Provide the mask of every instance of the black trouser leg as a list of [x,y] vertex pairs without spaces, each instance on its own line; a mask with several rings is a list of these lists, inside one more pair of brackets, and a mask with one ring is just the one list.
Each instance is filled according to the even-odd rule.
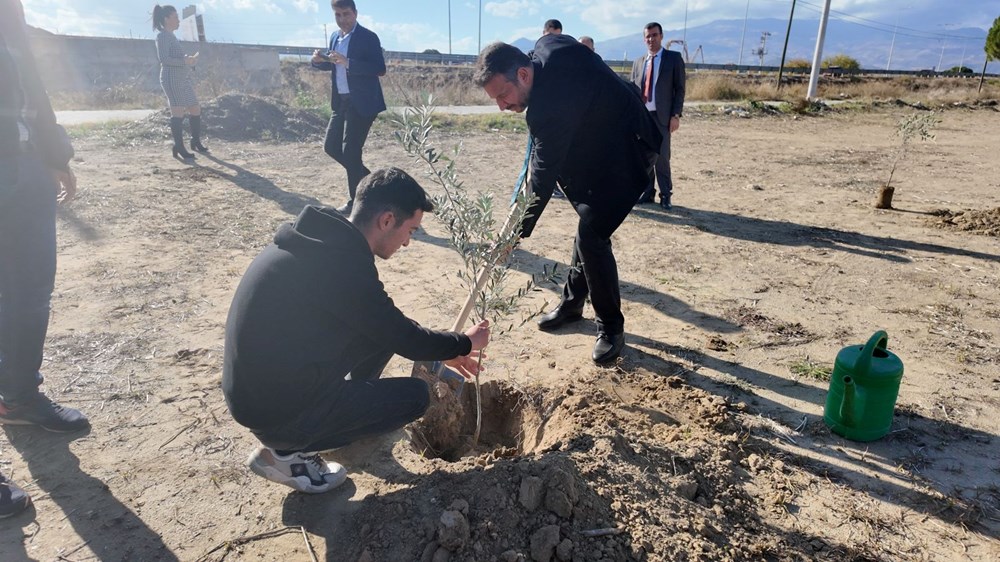
[[594,230],[586,220],[580,220],[575,240],[572,266],[579,266],[580,270],[570,272],[564,290],[564,306],[577,309],[581,308],[588,291],[595,313],[599,332],[611,334],[621,334],[624,330],[624,319],[621,309],[620,291],[617,264],[614,256],[610,237],[603,236]]

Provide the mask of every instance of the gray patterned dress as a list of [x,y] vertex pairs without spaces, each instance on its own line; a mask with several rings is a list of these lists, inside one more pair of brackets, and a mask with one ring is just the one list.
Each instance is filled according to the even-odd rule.
[[185,54],[179,42],[171,31],[162,31],[157,34],[156,45],[158,58],[161,66],[160,75],[160,82],[170,107],[190,107],[198,105],[192,82],[192,68],[185,63]]

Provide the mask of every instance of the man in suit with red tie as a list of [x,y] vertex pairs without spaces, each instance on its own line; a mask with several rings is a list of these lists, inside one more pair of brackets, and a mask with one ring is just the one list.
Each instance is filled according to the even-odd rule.
[[[685,64],[679,53],[663,49],[662,44],[663,35],[661,24],[652,21],[644,27],[644,40],[648,48],[646,55],[633,61],[632,80],[639,88],[642,93],[647,109],[653,117],[663,137],[655,169],[655,175],[660,191],[660,207],[671,210],[672,183],[670,165],[670,144],[671,134],[679,128],[685,94]],[[653,203],[655,192],[652,181],[640,197],[638,203]]]
[[534,144],[529,154],[528,187],[536,197],[521,228],[521,238],[529,237],[559,182],[579,218],[570,269],[559,306],[539,319],[538,328],[547,332],[581,320],[588,295],[595,313],[598,333],[592,354],[593,362],[606,365],[618,358],[625,345],[618,272],[611,237],[631,211],[643,189],[648,185],[661,138],[634,85],[619,77],[602,59],[569,35],[546,34],[536,42],[531,59],[515,47],[500,42],[489,45],[480,54],[473,80],[504,110],[526,113],[526,123]]

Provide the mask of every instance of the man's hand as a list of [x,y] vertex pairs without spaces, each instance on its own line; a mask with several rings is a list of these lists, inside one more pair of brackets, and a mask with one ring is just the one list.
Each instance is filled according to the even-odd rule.
[[77,188],[77,180],[72,170],[68,167],[65,171],[61,170],[53,170],[54,177],[60,186],[60,191],[57,197],[57,202],[61,204],[70,202],[75,197]]
[[456,371],[468,380],[472,380],[480,372],[485,370],[485,367],[481,365],[481,360],[486,357],[484,352],[477,350],[465,356],[460,356],[443,362]]
[[334,51],[329,54],[329,61],[337,65],[341,65],[346,67],[348,64],[348,60],[345,56],[338,52]]
[[680,126],[680,118],[676,115],[671,117],[669,124],[669,132],[672,133],[678,130]]
[[312,57],[311,62],[317,64],[325,62],[330,62],[330,58],[326,55],[320,50],[315,50]]
[[468,329],[465,333],[472,341],[472,350],[474,351],[483,349],[488,345],[490,333],[489,322],[488,320],[484,320]]

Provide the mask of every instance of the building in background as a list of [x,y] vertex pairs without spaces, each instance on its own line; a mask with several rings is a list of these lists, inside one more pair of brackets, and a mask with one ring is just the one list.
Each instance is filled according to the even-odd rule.
[[197,9],[196,5],[189,5],[183,9],[180,24],[178,31],[179,39],[183,41],[202,42],[206,41],[203,19],[202,15],[197,14]]

